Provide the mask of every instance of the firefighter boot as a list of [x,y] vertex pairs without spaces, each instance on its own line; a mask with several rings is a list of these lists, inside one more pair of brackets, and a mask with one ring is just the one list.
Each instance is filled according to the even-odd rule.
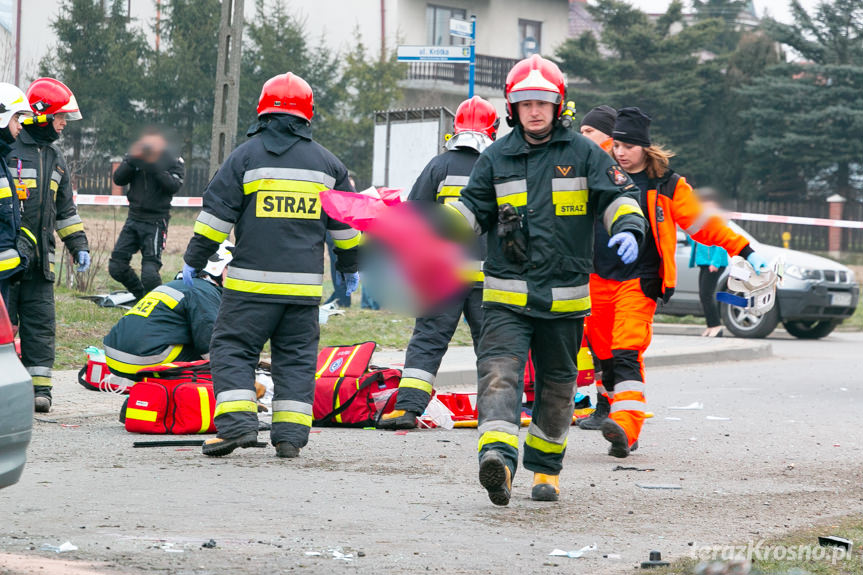
[[275,445],[277,457],[282,458],[298,458],[301,449],[297,447],[290,443],[285,441],[286,442],[281,442]]
[[487,490],[489,498],[494,505],[504,506],[508,505],[511,495],[511,489],[512,475],[503,458],[500,454],[493,450],[489,450],[483,456],[480,462],[479,479],[482,486]]
[[534,482],[531,494],[532,501],[558,501],[560,490],[559,487],[559,475],[548,475],[540,473],[534,473]]
[[49,413],[52,405],[51,386],[34,386],[34,411],[38,413]]
[[608,454],[618,458],[626,458],[632,450],[637,449],[637,440],[630,446],[628,437],[623,427],[613,420],[609,418],[601,424],[601,430],[604,438],[611,443]]
[[394,430],[413,429],[417,427],[417,418],[420,414],[412,411],[400,410],[396,409],[389,413],[383,415],[377,425],[377,429]]
[[238,447],[243,448],[254,447],[257,443],[257,432],[251,432],[236,438],[226,439],[218,437],[206,440],[202,447],[203,454],[212,457],[221,457],[230,454]]
[[585,430],[597,430],[601,428],[602,423],[608,416],[610,412],[610,404],[607,396],[600,393],[597,393],[597,403],[594,412],[584,419],[579,419],[577,422],[578,427]]

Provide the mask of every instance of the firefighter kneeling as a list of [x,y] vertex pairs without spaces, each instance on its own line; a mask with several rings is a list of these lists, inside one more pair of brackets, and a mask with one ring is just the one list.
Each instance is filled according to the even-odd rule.
[[313,93],[307,82],[290,72],[272,78],[264,84],[257,109],[259,121],[249,130],[250,140],[237,147],[225,161],[203,194],[203,207],[194,227],[194,235],[185,253],[184,280],[190,282],[195,271],[204,267],[207,259],[234,228],[237,245],[224,282],[224,293],[211,344],[211,366],[216,397],[215,421],[218,436],[205,442],[202,453],[209,456],[222,456],[257,443],[258,423],[254,372],[265,342],[271,340],[272,376],[275,387],[271,437],[278,457],[297,457],[307,443],[312,420],[315,368],[319,336],[318,307],[322,293],[324,244],[327,229],[334,239],[338,271],[344,275],[348,294],[358,288],[357,253],[360,232],[329,218],[320,206],[319,192],[329,189],[353,191],[346,168],[333,154],[312,140]]
[[210,259],[204,269],[194,278],[191,287],[179,279],[157,287],[142,298],[120,320],[103,339],[108,367],[113,374],[129,379],[138,380],[137,373],[141,370],[178,361],[195,361],[209,358],[210,341],[221,300],[223,276],[227,265],[231,261],[233,245],[226,241]]
[[524,367],[530,349],[537,373],[533,419],[525,439],[524,466],[535,472],[532,499],[553,502],[559,498],[559,478],[572,419],[577,377],[576,357],[582,336],[583,320],[590,310],[588,275],[591,269],[594,218],[602,221],[624,261],[634,261],[646,226],[631,179],[614,180],[618,170],[609,156],[596,145],[561,125],[559,118],[564,106],[565,79],[555,64],[536,55],[517,63],[507,76],[506,89],[508,120],[515,129],[489,147],[478,159],[459,201],[450,203],[478,233],[488,232],[488,255],[484,266],[483,317],[478,353],[479,479],[494,504],[505,505],[510,501],[512,476],[516,470]]

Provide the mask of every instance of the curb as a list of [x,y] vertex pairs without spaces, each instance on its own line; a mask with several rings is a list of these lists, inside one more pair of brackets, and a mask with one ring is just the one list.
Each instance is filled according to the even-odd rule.
[[[703,324],[685,324],[663,323],[654,323],[653,328],[654,334],[661,335],[688,336],[696,336],[700,337],[706,326]],[[787,331],[780,325],[773,331],[771,335],[787,335]],[[723,327],[725,336],[734,339],[745,339],[743,338],[736,338],[728,332],[727,327]]]

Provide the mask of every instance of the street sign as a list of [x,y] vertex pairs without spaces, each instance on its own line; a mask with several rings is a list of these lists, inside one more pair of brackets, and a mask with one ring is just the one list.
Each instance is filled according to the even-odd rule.
[[460,62],[469,63],[471,60],[471,46],[398,46],[397,55],[397,60],[402,62],[419,61]]
[[449,31],[451,36],[470,39],[472,36],[472,26],[471,22],[455,19],[450,19],[449,24],[450,29]]

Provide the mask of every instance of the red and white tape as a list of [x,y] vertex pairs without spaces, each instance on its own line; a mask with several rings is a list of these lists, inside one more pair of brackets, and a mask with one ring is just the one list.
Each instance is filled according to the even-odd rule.
[[863,222],[857,221],[841,220],[837,220],[822,218],[817,218],[790,216],[761,214],[742,212],[726,212],[725,215],[728,219],[735,220],[753,221],[775,223],[817,226],[833,227],[855,229],[863,229]]
[[[77,205],[91,205],[114,206],[128,206],[128,200],[126,196],[116,195],[102,195],[74,194],[74,200]],[[202,197],[173,197],[170,205],[176,207],[202,207]]]

